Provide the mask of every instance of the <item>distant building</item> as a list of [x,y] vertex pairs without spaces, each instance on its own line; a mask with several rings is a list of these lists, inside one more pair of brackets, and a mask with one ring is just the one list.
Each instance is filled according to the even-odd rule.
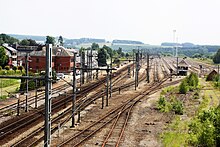
[[[73,60],[74,54],[73,52],[74,50],[65,49],[64,47],[53,47],[52,50],[52,65],[53,69],[57,72],[68,73],[72,71],[73,67]],[[46,63],[46,47],[44,47],[40,50],[35,50],[29,53],[29,61],[30,59],[29,66],[29,70],[33,72],[36,72],[45,71]],[[23,66],[25,66],[25,57],[26,53],[22,52],[20,52],[19,55],[19,60],[21,60]]]
[[8,65],[12,67],[13,66],[17,66],[18,65],[17,62],[17,50],[12,47],[11,47],[7,44],[6,44],[1,45],[5,48],[6,52],[6,54],[9,58]]
[[178,64],[178,75],[186,76],[188,71],[189,64],[184,60],[181,60]]
[[214,80],[217,75],[218,77],[218,74],[216,70],[212,70],[214,71],[210,72],[206,79],[206,81],[213,81]]

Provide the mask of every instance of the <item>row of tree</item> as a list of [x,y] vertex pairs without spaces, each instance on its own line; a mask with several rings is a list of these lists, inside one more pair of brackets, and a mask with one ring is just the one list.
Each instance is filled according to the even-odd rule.
[[124,57],[129,57],[129,54],[127,53],[125,54],[122,50],[122,48],[117,49],[119,50],[114,50],[108,46],[104,45],[104,46],[100,48],[98,44],[94,43],[90,46],[92,47],[86,48],[88,49],[82,48],[81,47],[80,52],[87,50],[91,50],[92,48],[93,52],[95,49],[98,53],[98,66],[106,66],[107,64],[107,59],[114,58],[114,61],[119,61],[119,58]]
[[[12,45],[16,43],[20,45],[29,46],[37,46],[39,45],[35,40],[31,39],[24,39],[20,41],[17,39],[8,35],[4,34],[0,34],[0,45],[1,45],[5,43],[10,44],[8,45]],[[50,36],[46,36],[46,42],[44,43],[49,43],[55,45],[56,41],[55,37]],[[59,36],[58,40],[58,44],[62,46],[63,46],[64,41],[62,36]]]

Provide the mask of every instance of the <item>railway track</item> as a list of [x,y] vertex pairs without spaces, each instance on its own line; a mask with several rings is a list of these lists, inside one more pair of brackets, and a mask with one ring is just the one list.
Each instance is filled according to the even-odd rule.
[[[13,145],[14,146],[35,146],[40,143],[43,139],[43,132],[44,128],[42,125],[42,127],[36,130],[32,133],[30,134],[26,137],[21,140]],[[67,123],[71,118],[72,117],[71,112],[72,114],[72,108],[70,107],[69,109],[65,110],[62,114],[58,116],[53,119],[52,120],[52,134],[60,127],[61,127]],[[87,98],[79,99],[78,99],[76,103],[75,115],[77,115],[77,111],[79,110],[83,110],[85,108],[93,102],[101,97],[106,95],[107,94],[100,89],[97,93],[93,94],[95,95]],[[135,84],[134,83],[133,81],[131,82],[130,82],[121,86],[121,89],[125,89]],[[38,137],[38,139],[33,139],[33,137],[39,134],[41,133],[41,137]],[[118,87],[116,87],[112,89],[112,92],[114,92],[118,91]],[[142,82],[144,79],[144,74],[142,74],[141,79]],[[58,126],[58,122],[59,120],[59,124]]]
[[[32,115],[27,115],[27,116],[17,120],[7,125],[2,125],[0,132],[2,132],[0,136],[1,139],[4,139],[5,136],[11,134],[16,131],[27,126],[28,125],[36,121],[36,120],[43,119],[43,114],[44,108],[40,108],[42,109],[37,110],[37,112],[30,114]],[[79,97],[83,97],[83,95],[86,95],[89,91],[94,90],[105,81],[105,77],[98,82],[97,83],[90,86],[81,90],[77,97],[79,100]],[[54,103],[53,101],[52,110],[54,110],[63,106],[64,105],[65,105],[69,102],[67,101],[71,101],[70,96],[69,97],[57,99],[56,103],[55,101]],[[119,76],[119,73],[124,71],[127,69],[125,68],[123,69],[122,69],[117,73]]]
[[[174,84],[180,81],[175,81],[168,84],[169,83],[163,83],[169,78],[165,78],[160,82],[154,83],[149,87],[142,92],[135,96],[131,98],[123,104],[118,106],[113,110],[110,111],[105,115],[101,118],[95,121],[88,126],[83,130],[70,137],[64,141],[59,143],[57,146],[59,147],[64,146],[78,146],[83,144],[84,143],[95,134],[105,127],[107,125],[112,123],[113,124],[111,128],[105,138],[102,144],[102,146],[119,146],[120,142],[121,139],[124,133],[125,128],[128,121],[133,108],[136,104],[138,102],[143,98],[150,94],[152,94],[159,90],[160,88]],[[114,132],[113,132],[116,127],[117,123],[121,127],[121,131],[119,132],[118,137],[116,140],[114,134],[113,140],[110,140],[111,144],[108,144],[108,142]],[[117,126],[116,133],[119,128]],[[122,125],[121,121],[122,122],[124,123]],[[114,145],[111,143],[114,142]]]
[[[0,110],[0,114],[1,116],[0,118],[6,116],[9,116],[9,113],[14,113],[17,109],[17,103],[12,103],[14,104],[11,104],[1,108]],[[45,91],[44,93],[44,91],[42,92],[37,95],[37,100],[35,96],[32,96],[28,98],[28,105],[31,105],[36,103],[36,99],[37,101],[37,103],[42,100],[44,100]],[[70,87],[68,84],[63,84],[65,85],[61,85],[57,87],[53,88],[53,93],[55,93],[53,94],[58,93],[62,91],[65,90]],[[25,100],[21,100],[20,103],[20,105],[25,105]],[[9,111],[11,112],[8,112]]]
[[[90,104],[95,100],[105,95],[105,92],[98,91],[98,93],[96,93],[96,97],[92,98],[83,98],[88,92],[97,88],[97,85],[94,84],[93,86],[82,89],[78,95],[77,102],[78,103],[75,111],[76,113],[78,109],[82,110],[83,109]],[[23,139],[13,145],[14,146],[34,146],[38,144],[42,139],[42,136],[40,139],[34,140],[36,141],[31,140],[31,144],[27,143],[27,145],[25,142],[37,134],[39,134],[43,131],[43,127],[42,127],[35,131],[35,133],[29,135],[29,137]],[[18,129],[28,125],[40,118],[42,119],[43,117],[43,112],[41,111],[36,112],[40,114],[41,115],[36,118],[38,119],[31,119],[28,121],[23,120],[23,122],[21,121],[11,125],[11,127],[15,125],[16,124],[21,124],[23,125],[13,128],[15,129],[10,129],[9,127],[8,132],[10,133],[3,134],[0,135],[0,138],[4,138],[7,134],[11,134],[14,131]],[[61,125],[65,124],[71,117],[72,116],[66,117],[70,112],[70,109],[66,109],[62,114],[63,115],[57,115],[59,116],[53,118],[53,120],[52,120],[54,124],[57,124],[57,121],[62,119],[65,121],[62,121]],[[67,104],[69,100],[70,101],[71,101],[70,96],[69,96],[60,101],[58,101],[57,104],[53,104],[55,109]],[[119,76],[120,72],[117,72],[115,76],[115,84],[113,82],[113,85],[115,85],[120,82],[120,80],[125,79],[126,76]],[[130,82],[121,86],[120,85],[121,89],[125,89],[134,84],[133,80],[132,82]],[[58,126],[59,125],[53,125],[52,133],[53,132],[55,132],[57,130]],[[103,84],[105,80],[105,78],[104,77],[101,81],[103,82],[98,81],[99,85]],[[118,91],[119,85],[117,88],[117,86],[111,90],[114,92]],[[4,131],[5,128],[1,128],[0,132],[6,132],[8,131]],[[140,81],[144,80],[144,73],[140,80]],[[127,68],[125,67],[121,72],[126,70]]]

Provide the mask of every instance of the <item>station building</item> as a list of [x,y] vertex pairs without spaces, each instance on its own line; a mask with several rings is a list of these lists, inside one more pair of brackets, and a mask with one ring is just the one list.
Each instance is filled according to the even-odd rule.
[[182,60],[178,63],[178,75],[185,76],[186,76],[188,71],[189,65],[184,59]]

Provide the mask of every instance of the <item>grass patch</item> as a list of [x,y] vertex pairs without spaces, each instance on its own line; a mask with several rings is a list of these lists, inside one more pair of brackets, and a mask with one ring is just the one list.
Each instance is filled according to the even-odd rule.
[[161,95],[166,95],[168,93],[172,92],[176,92],[177,90],[177,88],[173,86],[168,86],[170,87],[163,88],[162,92],[161,90]]
[[20,83],[20,80],[14,79],[1,79],[0,82],[0,88],[4,88],[10,86],[15,85]]
[[161,137],[162,137],[163,143],[164,146],[166,147],[170,147],[170,146],[174,147],[187,146],[188,142],[187,143],[188,136],[189,136],[187,132],[188,128],[188,124],[187,121],[182,121],[179,116],[176,116],[176,117],[168,127],[168,129],[169,131],[164,132]]
[[2,95],[1,97],[0,95],[0,100],[8,99],[7,98],[7,96],[6,95]]

